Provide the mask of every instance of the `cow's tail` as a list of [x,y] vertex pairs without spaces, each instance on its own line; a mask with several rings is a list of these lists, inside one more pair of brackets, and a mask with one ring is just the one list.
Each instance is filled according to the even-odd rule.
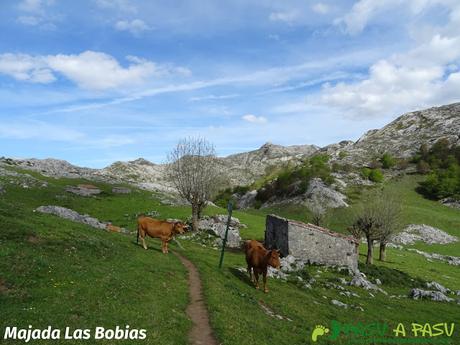
[[136,242],[138,245],[139,241],[139,229],[140,225],[138,221],[137,228],[137,238]]

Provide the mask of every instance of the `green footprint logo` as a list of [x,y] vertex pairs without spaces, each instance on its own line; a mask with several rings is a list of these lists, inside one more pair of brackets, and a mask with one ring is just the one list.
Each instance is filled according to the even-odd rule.
[[312,333],[311,337],[313,342],[316,342],[318,337],[323,335],[329,333],[330,329],[322,325],[317,325],[312,332]]

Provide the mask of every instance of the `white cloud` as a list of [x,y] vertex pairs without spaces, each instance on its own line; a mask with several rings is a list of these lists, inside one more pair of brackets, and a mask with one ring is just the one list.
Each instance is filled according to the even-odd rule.
[[243,116],[242,115],[242,119],[248,122],[262,124],[267,123],[267,119],[266,118],[262,116],[257,116],[252,114],[248,114]]
[[284,22],[290,24],[291,24],[297,20],[300,16],[300,15],[299,11],[292,9],[293,10],[286,11],[282,11],[274,12],[270,13],[269,18],[271,21],[275,21]]
[[45,58],[41,57],[35,57],[25,54],[13,54],[8,53],[0,55],[0,72],[21,81],[27,81],[37,83],[49,83],[55,80],[53,73],[47,65]]
[[153,76],[161,77],[172,75],[188,76],[191,72],[186,68],[167,65],[158,65],[150,61],[133,56],[127,56],[126,60],[131,63],[126,67],[121,66],[115,58],[102,52],[86,51],[82,53],[67,55],[63,54],[43,56],[33,56],[25,54],[14,54],[8,53],[0,55],[0,73],[6,74],[20,81],[27,81],[37,83],[49,83],[56,80],[56,74],[60,74],[75,83],[83,89],[100,90],[123,88],[143,83]]
[[19,16],[17,19],[18,22],[24,25],[33,26],[35,26],[41,23],[42,21],[43,20],[39,17],[35,16]]
[[210,94],[212,95],[193,97],[189,98],[189,101],[195,102],[196,101],[218,100],[229,99],[235,98],[239,96],[238,94],[232,94],[216,95]]
[[155,63],[145,60],[138,60],[134,62],[126,68],[120,66],[116,59],[109,55],[104,53],[90,51],[86,51],[78,55],[67,55],[61,54],[47,57],[47,61],[50,67],[76,83],[83,88],[97,90],[111,89],[127,85],[140,84],[155,72]]
[[317,13],[322,14],[326,14],[330,12],[330,6],[324,3],[318,2],[320,3],[317,3],[312,6],[312,10]]
[[152,29],[143,21],[139,19],[135,19],[131,21],[127,20],[121,20],[115,23],[115,29],[119,31],[127,31],[136,36],[140,35],[142,32],[147,31]]
[[42,6],[44,5],[44,1],[40,0],[24,0],[19,3],[18,8],[23,11],[28,12],[35,12],[35,13],[43,11],[42,10]]
[[137,13],[137,7],[134,5],[128,0],[95,0],[96,5],[101,8],[106,9],[116,10],[121,12],[124,13]]
[[339,108],[348,114],[358,116],[375,116],[400,112],[433,105],[452,102],[460,99],[459,77],[458,67],[453,63],[460,58],[460,37],[442,37],[436,34],[431,40],[404,54],[395,55],[387,59],[380,60],[372,65],[369,70],[369,75],[365,80],[355,83],[338,83],[334,85],[325,84],[321,94],[321,103],[327,105]]

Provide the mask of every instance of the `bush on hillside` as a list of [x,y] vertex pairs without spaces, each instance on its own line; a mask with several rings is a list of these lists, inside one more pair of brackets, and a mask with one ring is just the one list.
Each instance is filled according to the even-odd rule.
[[384,153],[380,159],[381,164],[383,169],[389,169],[395,166],[396,165],[396,161],[394,157],[390,154],[388,153]]
[[328,163],[329,159],[329,155],[321,154],[312,157],[304,162],[301,166],[295,167],[287,167],[282,170],[275,179],[264,184],[258,191],[256,199],[262,203],[265,202],[274,196],[279,197],[294,196],[302,194],[307,190],[309,183],[312,178],[321,178],[326,184],[330,184],[334,182],[334,178],[331,174],[331,169]]
[[413,160],[417,165],[417,171],[422,174],[428,174],[426,180],[420,183],[419,191],[429,197],[437,200],[443,198],[452,197],[460,200],[460,146],[451,145],[447,139],[444,138],[439,140],[429,149],[427,144],[423,144],[415,155]]

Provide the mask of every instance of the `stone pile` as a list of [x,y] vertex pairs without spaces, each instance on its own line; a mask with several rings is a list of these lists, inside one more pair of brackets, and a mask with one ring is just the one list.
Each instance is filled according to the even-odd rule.
[[[198,224],[200,230],[209,232],[216,236],[221,242],[224,238],[227,224],[228,215],[217,215],[213,216],[206,216],[199,220],[199,226]],[[239,230],[241,228],[246,228],[246,225],[242,224],[237,218],[233,217],[231,219],[228,233],[226,246],[232,248],[241,248],[241,238]]]

